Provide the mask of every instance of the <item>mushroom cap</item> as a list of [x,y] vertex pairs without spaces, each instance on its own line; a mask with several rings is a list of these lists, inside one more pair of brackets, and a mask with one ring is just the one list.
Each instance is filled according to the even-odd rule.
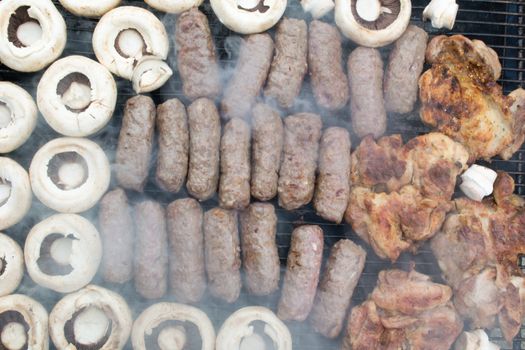
[[[102,148],[92,141],[87,139],[79,138],[71,138],[65,137],[52,140],[39,149],[34,156],[30,166],[30,180],[35,196],[44,204],[50,208],[62,213],[78,213],[88,210],[96,204],[108,189],[111,175],[109,162]],[[77,153],[85,162],[87,169],[87,176],[84,182],[77,187],[72,189],[62,189],[51,179],[48,173],[50,161],[59,153]]]
[[5,312],[14,311],[20,314],[29,327],[27,334],[27,349],[32,350],[49,350],[48,321],[48,315],[46,309],[39,303],[33,299],[27,296],[19,294],[7,295],[9,296],[0,297],[0,315]]
[[193,7],[197,7],[201,5],[204,0],[179,0],[175,1],[171,0],[144,0],[148,5],[160,11],[178,14],[187,11]]
[[62,6],[67,10],[77,16],[95,18],[100,17],[112,9],[118,6],[121,0],[91,0],[87,2],[80,0],[59,0]]
[[[88,136],[97,132],[107,125],[113,114],[117,99],[117,89],[115,81],[112,75],[104,66],[93,60],[82,56],[69,56],[53,63],[46,71],[38,84],[37,97],[38,106],[44,118],[51,127],[59,133],[68,136],[77,137]],[[91,90],[90,104],[82,111],[72,110],[65,105],[61,96],[57,91],[59,84],[69,75],[79,73],[88,78]]]
[[239,8],[238,0],[210,0],[213,11],[220,21],[227,27],[233,31],[243,34],[251,34],[264,32],[272,27],[278,22],[285,12],[287,5],[287,0],[260,0],[259,6],[264,6],[265,11],[250,9],[245,9]]
[[101,18],[96,27],[93,34],[93,48],[99,62],[116,75],[128,80],[132,80],[135,63],[143,57],[143,53],[139,53],[136,57],[124,57],[117,50],[115,46],[116,41],[120,32],[130,29],[134,29],[141,35],[144,42],[144,50],[150,55],[156,56],[163,60],[167,58],[169,47],[169,42],[166,30],[162,22],[152,13],[140,7],[126,6],[121,6],[110,11]]
[[78,311],[90,307],[95,307],[103,311],[111,321],[111,332],[107,340],[104,345],[96,349],[105,350],[118,350],[123,349],[130,335],[133,320],[131,310],[123,297],[114,292],[96,285],[89,285],[75,293],[67,295],[56,304],[49,315],[49,330],[52,341],[58,349],[77,349],[66,338],[64,327],[67,321],[73,318]]
[[153,91],[163,86],[172,75],[173,73],[171,69],[166,62],[159,58],[154,56],[145,56],[137,62],[132,78],[133,86],[134,91],[139,94]]
[[217,335],[216,344],[216,350],[228,350],[239,349],[242,339],[245,337],[253,334],[253,328],[250,324],[255,321],[261,321],[266,323],[264,331],[274,342],[276,349],[281,350],[292,350],[292,340],[290,332],[284,323],[270,310],[263,307],[256,306],[252,307],[247,307],[240,309],[234,313],[225,321]]
[[215,330],[208,316],[201,310],[191,306],[175,303],[164,302],[155,304],[145,309],[135,321],[133,325],[132,334],[132,345],[134,350],[146,350],[146,346],[145,335],[153,333],[153,330],[166,321],[173,321],[190,322],[196,325],[200,333],[202,341],[202,345],[201,350],[215,350]]
[[22,88],[10,82],[0,82],[0,102],[4,104],[11,113],[11,122],[5,127],[0,128],[0,153],[8,153],[16,149],[28,140],[36,125],[37,119],[37,107],[31,95]]
[[18,243],[5,234],[0,233],[0,297],[10,294],[16,290],[20,284],[24,274],[24,261],[23,252]]
[[12,226],[20,222],[27,213],[31,207],[32,195],[29,177],[25,169],[12,159],[5,157],[0,157],[0,185],[3,181],[7,181],[11,184],[9,197],[5,203],[0,203],[0,230],[2,230]]
[[[10,0],[0,2],[0,32],[0,61],[11,69],[22,72],[35,72],[40,70],[47,66],[61,55],[64,49],[67,37],[65,21],[51,0]],[[29,7],[27,12],[30,17],[38,21],[42,30],[42,37],[32,45],[19,47],[9,40],[8,30],[11,17],[19,7]]]
[[[76,214],[56,214],[45,219],[33,227],[30,231],[26,239],[24,250],[24,256],[27,269],[30,276],[36,283],[43,287],[48,288],[61,293],[69,293],[77,290],[87,285],[95,275],[98,269],[102,256],[102,246],[99,234],[94,225],[88,220]],[[53,234],[61,234],[65,237],[72,236],[70,260],[71,272],[63,275],[53,275],[45,273],[39,266],[39,261],[42,246],[47,237]]]
[[376,30],[366,28],[358,22],[354,16],[352,9],[352,2],[358,0],[335,0],[335,22],[344,35],[359,45],[375,48],[385,46],[391,43],[400,37],[405,31],[409,23],[411,14],[412,6],[410,0],[398,0],[400,4],[399,14],[395,20],[385,28]]

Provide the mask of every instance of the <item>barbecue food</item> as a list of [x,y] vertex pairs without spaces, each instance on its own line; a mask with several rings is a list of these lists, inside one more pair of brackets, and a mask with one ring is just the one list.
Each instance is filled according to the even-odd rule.
[[315,99],[318,105],[331,111],[340,110],[346,105],[349,97],[349,92],[348,81],[343,69],[342,54],[342,39],[338,29],[334,26],[314,19],[310,24],[309,30],[308,53],[308,63],[311,80],[311,84]]
[[365,138],[352,156],[352,171],[351,178],[353,186],[351,190],[349,205],[345,214],[345,218],[359,236],[370,244],[378,256],[395,261],[403,251],[416,248],[419,242],[429,239],[440,229],[446,214],[452,207],[451,198],[454,191],[457,176],[465,169],[468,156],[466,149],[460,144],[440,133],[431,133],[414,138],[404,145],[399,135],[384,137],[375,142],[371,136]]
[[314,200],[314,207],[318,215],[329,221],[339,223],[341,222],[348,204],[350,188],[350,177],[351,143],[349,134],[346,129],[338,127],[331,127],[324,131],[320,144],[318,172],[316,190]]
[[219,187],[219,198],[220,206],[227,209],[236,209],[238,210],[246,208],[250,202],[250,127],[243,119],[233,118],[225,125],[223,135],[221,140],[220,157],[221,173]]
[[252,154],[251,185],[251,192],[252,196],[262,201],[270,200],[277,195],[278,177],[281,161],[281,155],[283,147],[283,123],[278,112],[267,105],[261,104],[257,104],[252,111],[252,127],[253,131]]
[[195,7],[186,12],[182,13],[176,21],[176,28],[175,39],[177,47],[177,66],[182,82],[182,88],[185,96],[192,100],[202,97],[207,97],[214,100],[220,93],[221,88],[218,65],[215,48],[207,17]]
[[240,214],[241,239],[246,289],[252,294],[259,295],[267,295],[272,293],[277,290],[280,278],[280,264],[276,239],[277,227],[277,218],[274,205],[265,203],[253,203],[244,211]]
[[338,337],[343,327],[344,320],[355,288],[365,265],[366,253],[361,247],[346,239],[342,239],[333,246],[323,277],[319,286],[310,318],[310,322],[315,330],[326,337],[333,338]]
[[205,98],[194,101],[188,108],[188,120],[190,136],[188,177],[186,186],[189,193],[193,196],[202,201],[208,199],[214,195],[217,189],[219,178],[219,165],[221,132],[220,117],[214,102]]
[[412,111],[417,100],[418,96],[418,81],[423,69],[425,58],[425,52],[428,40],[428,34],[422,29],[414,25],[409,25],[405,32],[395,43],[390,54],[388,64],[385,72],[384,83],[384,91],[385,107],[387,112],[404,113],[408,113]]
[[448,286],[431,282],[430,277],[412,270],[408,272],[399,270],[388,270],[379,272],[379,278],[376,286],[368,300],[352,309],[349,319],[347,333],[343,342],[342,350],[389,349],[421,349],[448,350],[462,331],[463,324],[451,301],[452,291]]
[[156,173],[156,182],[163,190],[174,193],[178,192],[184,183],[186,178],[188,166],[189,136],[188,123],[186,111],[184,105],[177,99],[171,99],[158,106],[156,123],[158,132],[158,142],[159,146]]
[[124,188],[142,192],[148,176],[154,135],[154,129],[156,113],[155,105],[152,99],[148,96],[138,95],[127,100],[125,105],[123,118],[118,143],[116,154],[116,178],[120,185]]
[[293,210],[309,203],[312,199],[314,193],[315,181],[315,173],[317,166],[319,142],[321,135],[322,121],[318,115],[307,113],[300,113],[285,118],[284,125],[284,143],[283,154],[278,183],[279,205],[287,210]]
[[276,100],[280,107],[285,108],[291,108],[300,92],[307,68],[308,32],[306,22],[303,20],[284,18],[279,24],[275,36],[275,55],[271,67],[266,88],[264,92],[265,96]]
[[479,158],[488,159],[500,154],[503,159],[509,159],[522,144],[525,136],[525,107],[512,108],[515,98],[503,95],[502,89],[496,82],[502,70],[496,53],[482,42],[477,40],[472,41],[460,35],[450,37],[442,36],[435,37],[428,45],[426,53],[427,62],[433,66],[421,76],[419,83],[422,106],[420,113],[422,121],[461,143],[468,149],[471,163]]
[[221,105],[222,116],[227,119],[234,118],[246,118],[250,111],[266,80],[271,65],[274,46],[273,40],[269,34],[254,34],[243,39],[240,50],[238,61],[234,72],[225,90]]
[[291,243],[287,261],[287,267],[284,279],[281,296],[278,307],[278,317],[283,320],[289,320],[304,321],[308,316],[312,308],[319,279],[324,242],[322,229],[318,226],[312,225],[305,225],[297,228],[293,231]]
[[455,303],[459,312],[473,328],[494,328],[498,322],[506,340],[510,342],[519,331],[521,322],[525,315],[525,282],[523,274],[518,264],[519,259],[525,252],[525,200],[514,193],[514,182],[511,176],[505,173],[499,173],[494,188],[494,197],[485,199],[482,203],[465,198],[455,200],[455,210],[448,215],[441,231],[433,238],[431,245],[445,279],[455,291]]

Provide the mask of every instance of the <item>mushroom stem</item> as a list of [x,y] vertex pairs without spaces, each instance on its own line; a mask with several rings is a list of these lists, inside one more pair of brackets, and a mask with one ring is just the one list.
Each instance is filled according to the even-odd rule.
[[167,327],[163,329],[159,334],[157,341],[160,349],[163,350],[183,350],[187,340],[185,331],[183,327],[179,326],[175,326],[171,327]]
[[19,350],[23,348],[27,341],[27,337],[26,332],[23,325],[17,322],[10,322],[4,327],[1,333],[0,338],[1,344],[6,348],[10,350]]
[[0,102],[0,128],[4,128],[8,126],[11,122],[12,118],[11,117],[11,110],[5,104]]
[[56,240],[53,242],[50,248],[50,254],[54,261],[61,265],[66,266],[70,264],[72,251],[72,240],[68,238],[64,237]]
[[261,0],[237,0],[237,2],[238,6],[247,9],[251,9],[257,7],[260,1]]
[[74,322],[74,335],[77,342],[83,345],[88,345],[97,344],[104,336],[107,332],[109,325],[109,320],[106,314],[100,309],[96,307],[88,307],[78,315]]
[[79,187],[84,181],[85,173],[84,169],[81,164],[74,162],[68,162],[70,163],[65,163],[61,165],[58,171],[59,184],[63,185],[65,190],[73,189]]
[[23,45],[27,47],[32,45],[41,39],[43,32],[42,28],[38,22],[33,21],[29,21],[22,24],[18,27],[16,35],[18,39]]
[[381,5],[380,1],[376,0],[368,1],[370,0],[357,0],[356,5],[356,9],[357,13],[362,19],[366,21],[373,22],[377,20],[383,11]]
[[0,183],[0,206],[4,204],[9,198],[11,194],[11,186],[7,183]]
[[84,84],[76,82],[72,82],[68,88],[63,94],[61,99],[64,104],[68,107],[72,109],[79,110],[87,108],[91,102],[91,88]]
[[254,332],[253,334],[247,336],[242,339],[239,348],[239,350],[266,350],[266,346],[263,338],[258,334]]
[[143,38],[137,30],[133,29],[127,29],[119,33],[118,38],[117,44],[122,54],[128,57],[137,57],[143,50],[144,45]]

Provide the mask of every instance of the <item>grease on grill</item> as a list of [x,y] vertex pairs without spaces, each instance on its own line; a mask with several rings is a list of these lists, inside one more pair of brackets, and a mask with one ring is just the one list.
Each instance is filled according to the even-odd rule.
[[[87,181],[89,175],[89,171],[86,160],[82,156],[75,152],[61,152],[63,153],[58,153],[52,157],[48,164],[47,175],[51,180],[59,189],[64,190],[69,190],[80,187],[82,185]],[[77,164],[81,166],[83,170],[83,175],[78,184],[78,185],[71,188],[67,186],[69,185],[62,182],[59,175],[59,171],[61,167],[68,164]]]
[[62,276],[70,274],[73,270],[73,268],[70,264],[64,265],[58,263],[52,258],[51,253],[51,248],[54,242],[60,239],[67,238],[65,239],[76,240],[78,239],[71,234],[66,236],[56,233],[54,233],[47,236],[42,243],[40,249],[40,257],[38,258],[37,263],[41,271],[46,274],[52,276]]

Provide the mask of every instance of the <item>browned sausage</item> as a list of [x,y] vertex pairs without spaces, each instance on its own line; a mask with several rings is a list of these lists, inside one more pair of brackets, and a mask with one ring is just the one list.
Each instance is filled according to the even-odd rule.
[[116,179],[123,188],[130,189],[142,192],[147,179],[150,166],[151,153],[153,145],[155,116],[156,112],[153,100],[149,96],[138,95],[127,100],[124,110],[124,114],[117,147],[116,156]]
[[160,188],[166,191],[175,193],[180,190],[186,179],[188,164],[189,135],[186,111],[184,105],[177,99],[171,99],[158,106],[157,111],[157,118],[158,142],[159,146],[156,173],[156,181]]

